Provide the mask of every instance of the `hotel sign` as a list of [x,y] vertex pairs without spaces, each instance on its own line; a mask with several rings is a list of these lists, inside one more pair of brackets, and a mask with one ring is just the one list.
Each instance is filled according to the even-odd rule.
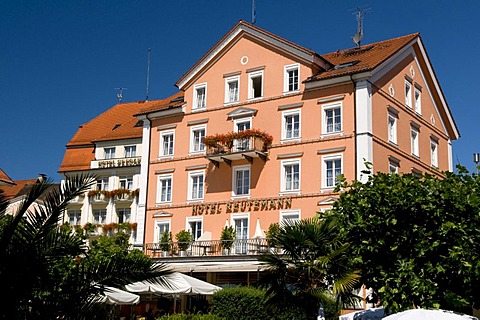
[[98,163],[98,167],[101,168],[122,167],[132,166],[136,166],[141,164],[141,158],[139,157],[137,158],[129,158],[125,159],[109,160],[99,161]]
[[192,210],[192,215],[206,215],[221,214],[222,212],[229,213],[237,212],[260,211],[264,211],[284,209],[290,209],[292,206],[292,198],[271,198],[269,199],[243,200],[233,201],[225,203],[214,203],[193,205]]

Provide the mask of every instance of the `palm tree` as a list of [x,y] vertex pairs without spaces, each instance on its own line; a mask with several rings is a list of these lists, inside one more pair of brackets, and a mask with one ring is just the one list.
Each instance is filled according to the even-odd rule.
[[[53,182],[49,181],[35,183],[13,216],[5,214],[8,201],[3,192],[0,192],[0,282],[4,293],[0,313],[0,319],[99,319],[93,311],[99,306],[98,301],[107,286],[121,287],[128,283],[141,280],[164,281],[162,277],[170,272],[162,265],[156,265],[149,259],[142,255],[134,254],[127,259],[117,256],[90,257],[88,249],[82,236],[59,227],[69,201],[88,190],[94,182],[94,177],[88,175],[69,178],[58,188],[51,188]],[[39,199],[43,199],[43,206],[32,205]]]
[[273,252],[266,253],[259,258],[267,266],[267,273],[261,280],[263,284],[267,286],[267,304],[274,306],[281,306],[287,308],[299,308],[304,310],[307,318],[315,318],[320,304],[324,301],[335,299],[338,307],[343,303],[351,303],[355,297],[351,294],[360,277],[359,270],[352,270],[349,266],[348,258],[345,253],[349,245],[341,242],[337,226],[334,220],[320,220],[315,217],[294,222],[283,222],[280,227],[280,232],[273,236],[275,242],[283,249],[281,253]]

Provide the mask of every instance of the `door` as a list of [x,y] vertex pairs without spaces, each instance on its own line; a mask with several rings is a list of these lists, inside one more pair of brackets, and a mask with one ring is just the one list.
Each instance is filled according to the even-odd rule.
[[238,254],[246,254],[246,250],[247,246],[246,247],[248,236],[248,218],[243,218],[234,220],[236,233],[235,249],[235,253]]

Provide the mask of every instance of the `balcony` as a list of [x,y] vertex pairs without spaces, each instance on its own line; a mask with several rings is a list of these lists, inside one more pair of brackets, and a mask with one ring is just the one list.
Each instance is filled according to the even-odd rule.
[[[275,249],[268,246],[267,239],[263,238],[254,238],[250,239],[242,239],[230,240],[231,244],[231,249],[224,249],[226,241],[216,240],[194,241],[190,243],[181,243],[177,242],[163,243],[148,243],[144,245],[144,253],[153,258],[166,259],[178,258],[207,257],[234,256],[257,256],[268,251]],[[188,246],[187,250],[180,250],[179,248]]]
[[220,162],[224,162],[228,165],[231,166],[232,161],[244,159],[252,163],[254,158],[258,157],[266,162],[268,149],[274,138],[267,133],[254,129],[250,129],[245,131],[226,133],[228,134],[220,134],[204,137],[204,143],[207,147],[206,156],[217,168]]

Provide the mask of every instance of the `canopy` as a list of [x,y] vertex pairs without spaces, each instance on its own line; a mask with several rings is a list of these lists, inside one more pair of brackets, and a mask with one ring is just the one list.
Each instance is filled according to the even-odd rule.
[[215,292],[221,289],[221,288],[204,281],[191,277],[181,273],[176,272],[164,277],[166,281],[171,286],[154,283],[150,283],[146,281],[132,283],[126,286],[126,289],[131,292],[140,293],[149,293],[172,294],[178,294],[182,293],[187,294],[194,294],[211,295]]
[[452,312],[454,311],[441,310],[411,309],[388,316],[382,319],[387,320],[414,320],[418,319],[425,320],[478,320],[478,318],[463,314]]
[[106,287],[104,292],[104,296],[101,298],[101,302],[106,302],[104,303],[115,305],[131,305],[138,304],[140,300],[140,296],[138,295],[112,287]]

